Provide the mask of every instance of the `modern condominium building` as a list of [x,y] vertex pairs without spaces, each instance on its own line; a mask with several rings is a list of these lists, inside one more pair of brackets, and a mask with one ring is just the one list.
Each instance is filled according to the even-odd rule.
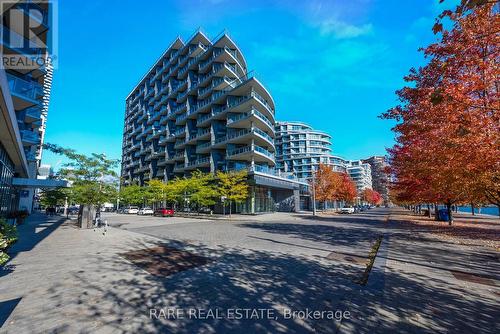
[[[51,6],[45,1],[21,1],[17,2],[9,1],[0,4],[2,18],[0,29],[1,36],[0,53],[2,60],[0,68],[0,215],[4,215],[12,210],[23,209],[31,211],[32,207],[35,188],[41,185],[52,186],[57,184],[46,180],[36,180],[38,168],[41,156],[41,145],[45,127],[45,121],[48,110],[48,98],[50,93],[51,75],[51,68],[47,67],[49,51],[48,41]],[[28,24],[30,37],[26,38],[24,29]]]
[[374,156],[361,160],[365,163],[368,163],[371,167],[371,172],[373,189],[379,193],[380,193],[384,201],[384,204],[388,204],[390,202],[388,189],[389,181],[388,175],[385,170],[388,165],[385,156]]
[[245,58],[233,40],[225,32],[211,41],[203,32],[199,31],[185,42],[178,37],[155,63],[127,97],[122,148],[122,167],[121,174],[124,186],[134,183],[142,185],[153,178],[167,181],[176,176],[185,176],[196,170],[208,172],[236,170],[245,168],[250,171],[251,195],[247,202],[236,209],[242,212],[272,211],[276,209],[297,208],[299,187],[305,185],[274,174],[275,158],[274,132],[275,110],[273,98],[264,86],[248,72]]
[[372,179],[371,168],[370,164],[366,163],[361,160],[355,160],[353,161],[349,161],[346,169],[349,176],[355,183],[359,195],[367,188],[372,189]]
[[312,171],[317,169],[320,163],[326,165],[331,166],[335,171],[346,172],[346,167],[347,161],[339,157],[332,155],[331,142],[331,136],[324,132],[315,130],[310,126],[301,122],[277,122],[275,127],[276,137],[275,141],[276,145],[276,168],[284,173],[290,173],[300,179],[308,179],[312,177]]
[[[291,174],[305,180],[311,179],[313,171],[318,169],[320,163],[329,166],[335,171],[340,172],[347,173],[354,182],[359,194],[365,189],[372,187],[371,172],[371,165],[359,160],[347,160],[332,154],[331,143],[331,136],[327,133],[315,130],[310,126],[301,122],[277,122],[275,127],[276,137],[275,141],[276,147],[276,168],[285,174]],[[304,203],[308,200],[302,199]]]

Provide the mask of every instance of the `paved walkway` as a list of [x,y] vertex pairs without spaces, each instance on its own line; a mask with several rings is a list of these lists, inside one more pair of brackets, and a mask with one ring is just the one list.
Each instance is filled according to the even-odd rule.
[[[395,218],[404,213],[395,210],[388,221],[387,210],[379,209],[356,215],[340,215],[320,217],[313,220],[310,215],[279,214],[251,221],[205,221],[176,218],[141,217],[135,224],[136,217],[116,215],[107,217],[113,226],[107,234],[75,228],[71,222],[58,217],[32,216],[20,229],[20,240],[12,249],[13,257],[0,276],[0,333],[310,333],[386,333],[390,331],[401,333],[499,333],[500,311],[498,306],[500,273],[498,252],[483,247],[457,244],[429,237],[427,230],[408,226]],[[165,277],[155,276],[124,258],[123,252],[151,248],[160,245],[185,250],[208,259],[208,264]],[[150,319],[150,310],[228,310],[234,308],[275,310],[278,317],[269,319]],[[283,310],[347,310],[351,316],[340,321],[328,319],[284,319]],[[374,241],[380,236],[384,237],[366,286],[354,283],[365,273],[366,261]]]

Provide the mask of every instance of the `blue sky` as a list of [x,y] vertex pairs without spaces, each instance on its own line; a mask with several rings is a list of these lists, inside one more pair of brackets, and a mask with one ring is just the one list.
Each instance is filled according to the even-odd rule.
[[[436,39],[431,30],[435,17],[443,7],[435,0],[359,0],[301,1],[287,0],[265,1],[219,0],[139,1],[135,0],[77,1],[58,1],[58,67],[55,72],[45,141],[73,148],[82,153],[106,153],[109,157],[120,158],[125,102],[125,98],[148,69],[178,34],[187,39],[199,26],[213,38],[225,28],[244,53],[249,69],[254,71],[276,100],[276,120],[300,120],[332,135],[334,153],[350,159],[356,159],[385,153],[385,149],[393,144],[390,122],[378,119],[378,115],[397,103],[394,91],[403,85],[402,78],[411,67],[422,63],[424,57],[416,50]],[[62,159],[46,151],[42,160],[57,169]]]

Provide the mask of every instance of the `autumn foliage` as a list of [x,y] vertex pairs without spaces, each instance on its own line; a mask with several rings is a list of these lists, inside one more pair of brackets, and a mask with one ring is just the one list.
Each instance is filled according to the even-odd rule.
[[[433,29],[439,37],[439,41],[422,49],[428,62],[424,67],[411,69],[405,80],[409,85],[396,92],[401,104],[385,112],[382,117],[397,120],[395,128],[397,144],[389,150],[390,172],[394,180],[392,191],[397,201],[408,203],[443,203],[449,207],[455,203],[475,203],[486,200],[500,206],[500,138],[499,99],[500,20],[499,11],[494,2],[486,1],[464,1],[454,11],[446,10],[439,16]],[[449,26],[448,31],[442,26]]]
[[383,200],[381,195],[377,191],[367,188],[368,189],[364,189],[363,193],[363,197],[362,195],[364,201],[372,205],[378,205],[382,204]]
[[318,169],[315,173],[314,184],[311,184],[315,190],[316,200],[320,202],[333,201],[353,202],[357,196],[355,184],[346,173],[335,172],[331,167],[321,164],[320,164]]

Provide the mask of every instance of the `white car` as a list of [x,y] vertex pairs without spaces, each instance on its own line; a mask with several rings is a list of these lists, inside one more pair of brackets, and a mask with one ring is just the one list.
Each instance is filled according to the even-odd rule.
[[137,214],[140,215],[153,215],[154,213],[153,209],[149,207],[144,207],[146,208],[143,208],[139,210],[138,210]]
[[343,207],[342,209],[341,207],[340,213],[347,214],[353,214],[355,211],[356,210],[352,207]]
[[137,214],[139,212],[139,208],[137,207],[129,207],[125,212],[128,214]]

